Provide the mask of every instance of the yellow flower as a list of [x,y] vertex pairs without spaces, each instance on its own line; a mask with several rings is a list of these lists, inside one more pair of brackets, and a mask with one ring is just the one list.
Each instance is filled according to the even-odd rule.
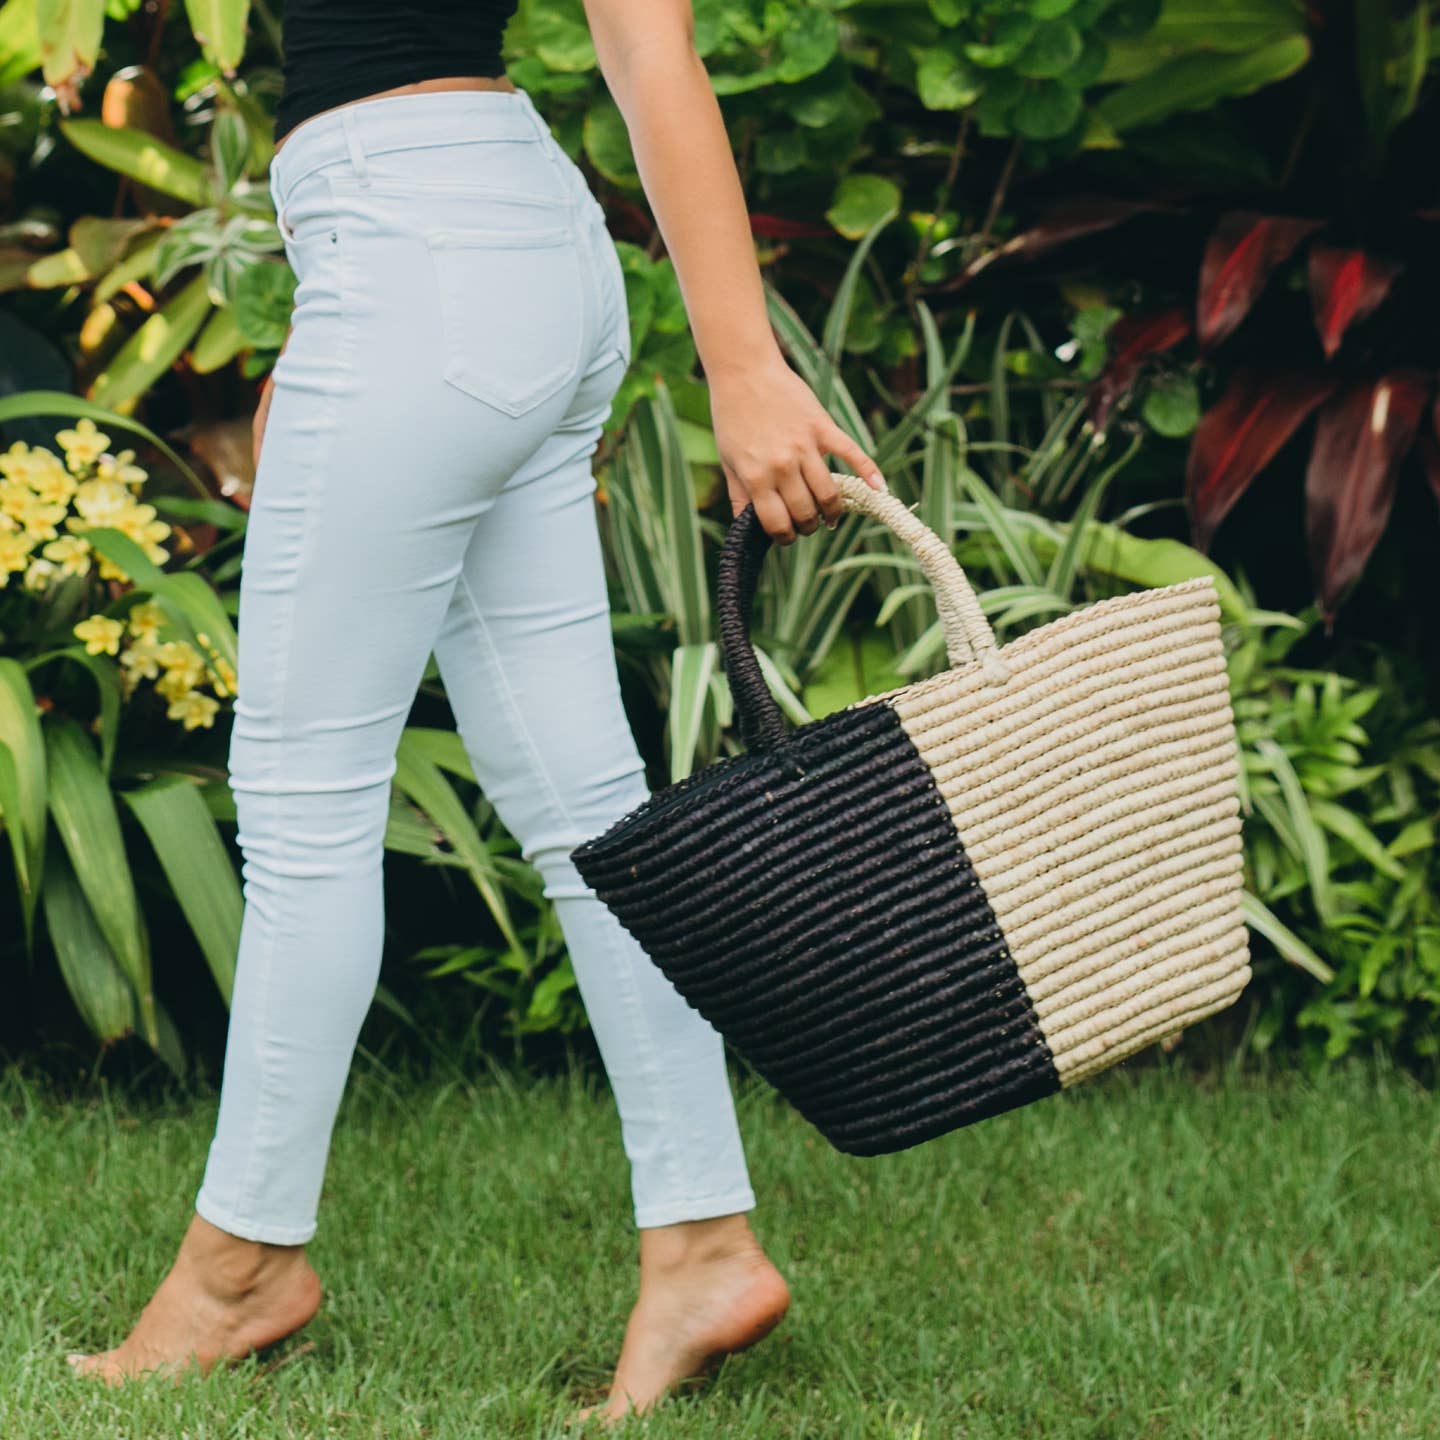
[[64,504],[56,505],[48,504],[32,493],[30,505],[19,518],[24,526],[36,540],[54,540],[58,534],[56,526],[67,514],[67,508]]
[[89,542],[78,536],[68,535],[59,537],[44,546],[42,553],[47,559],[59,565],[62,574],[85,575],[90,570],[92,551]]
[[96,655],[104,653],[114,655],[118,653],[119,645],[124,633],[124,626],[120,621],[108,616],[96,615],[76,624],[71,628],[76,637],[84,641],[87,653]]
[[25,588],[37,591],[44,591],[59,568],[52,561],[39,557],[34,557],[25,570],[23,581]]
[[57,431],[56,439],[66,453],[66,464],[73,472],[93,464],[108,448],[111,437],[98,430],[93,420],[88,417],[81,417],[73,429]]
[[131,633],[147,640],[156,639],[167,618],[161,606],[152,599],[134,605],[128,613],[128,622]]
[[158,655],[159,649],[152,637],[142,635],[127,646],[120,656],[120,660],[126,674],[135,679],[143,678],[153,680],[159,675]]
[[203,682],[207,673],[203,658],[197,650],[186,641],[167,641],[159,646],[156,653],[159,662],[166,670],[166,676],[157,683],[157,689],[170,698]]
[[216,656],[212,666],[219,678],[214,683],[214,687],[217,693],[222,696],[235,696],[238,692],[238,683],[235,669],[225,658]]
[[30,462],[21,476],[43,500],[50,503],[67,504],[76,491],[77,481],[65,468],[57,457],[47,450],[31,451]]
[[25,510],[36,502],[35,491],[28,485],[17,478],[0,479],[0,513],[18,521],[22,520]]
[[157,520],[155,508],[148,503],[133,503],[113,522],[117,528],[146,550],[152,560],[158,563],[169,557],[162,548],[157,556],[154,551],[160,548],[152,543],[163,539],[171,533],[171,527],[165,522]]
[[0,475],[13,478],[23,478],[30,460],[31,452],[27,443],[22,441],[14,441],[7,451],[0,452]]
[[213,726],[214,717],[219,708],[216,700],[196,690],[191,690],[172,698],[167,710],[167,718],[183,720],[185,730]]
[[122,519],[137,503],[126,487],[113,479],[92,478],[79,483],[74,498],[75,509],[90,525],[118,527]]
[[10,573],[25,570],[30,562],[30,556],[36,542],[34,538],[25,532],[18,531],[0,531],[0,588],[7,584]]
[[132,464],[136,452],[132,449],[125,449],[115,455],[105,454],[99,457],[96,469],[97,477],[114,480],[124,484],[138,486],[146,480],[148,474],[144,469]]

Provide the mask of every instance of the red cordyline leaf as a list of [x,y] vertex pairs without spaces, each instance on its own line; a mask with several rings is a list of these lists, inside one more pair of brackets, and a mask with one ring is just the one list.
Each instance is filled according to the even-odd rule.
[[1028,260],[1071,241],[1111,229],[1141,214],[1174,211],[1176,207],[1160,201],[1123,201],[1103,198],[1075,200],[1055,208],[1035,225],[975,259],[956,276],[933,289],[938,292],[959,288],[968,283],[978,274],[998,262],[1017,259]]
[[1253,306],[1274,269],[1291,255],[1301,240],[1321,227],[1323,221],[1238,211],[1222,216],[1207,244],[1202,263],[1197,303],[1196,332],[1202,349],[1211,348],[1233,332]]
[[1337,383],[1321,374],[1297,372],[1276,374],[1237,370],[1220,401],[1202,416],[1193,437],[1187,463],[1185,486],[1195,547],[1206,550],[1220,521],[1315,407],[1331,394]]
[[1092,384],[1089,394],[1088,417],[1097,432],[1104,432],[1116,405],[1133,383],[1142,363],[1147,357],[1167,350],[1189,335],[1192,326],[1184,307],[1177,306],[1162,311],[1121,317],[1109,331],[1109,356],[1105,369]]
[[1411,449],[1432,387],[1429,377],[1417,371],[1399,370],[1348,386],[1321,410],[1305,479],[1306,519],[1312,569],[1318,583],[1318,606],[1328,627],[1341,595],[1359,577],[1388,520],[1393,503],[1396,470]]
[[749,215],[750,227],[753,234],[768,239],[833,237],[835,232],[830,225],[811,221],[799,220],[763,212],[753,212]]
[[1368,317],[1385,298],[1402,266],[1359,250],[1317,245],[1310,250],[1308,261],[1308,283],[1315,321],[1327,359],[1335,355],[1349,326]]

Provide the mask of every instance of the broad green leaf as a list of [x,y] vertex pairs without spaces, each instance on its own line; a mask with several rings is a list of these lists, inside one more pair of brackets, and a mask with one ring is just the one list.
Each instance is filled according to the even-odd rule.
[[1318,823],[1351,846],[1358,854],[1377,870],[1395,880],[1403,880],[1407,872],[1359,817],[1351,810],[1332,801],[1312,796],[1308,802],[1311,812]]
[[1195,54],[1182,56],[1144,77],[1107,94],[1096,106],[1097,115],[1115,131],[1123,132],[1155,124],[1178,112],[1205,109],[1229,97],[1248,94],[1288,77],[1306,64],[1310,57],[1309,41],[1304,36],[1296,36],[1272,42],[1253,50],[1231,55]]
[[83,78],[94,70],[101,44],[106,8],[103,0],[36,0],[34,13],[38,34],[43,74],[46,84],[62,92],[77,91]]
[[63,848],[51,856],[44,879],[43,900],[47,928],[61,975],[81,1017],[98,1039],[107,1043],[132,1032],[135,1022],[135,993],[102,934]]
[[208,374],[220,369],[250,343],[237,324],[234,307],[229,306],[215,307],[199,333],[192,351],[190,365],[197,374]]
[[8,0],[0,6],[0,85],[9,85],[24,78],[41,66],[42,56],[37,20],[37,0]]
[[459,733],[454,730],[409,725],[404,732],[407,743],[415,753],[423,756],[434,764],[473,783],[477,783],[472,762]]
[[228,78],[233,78],[244,53],[246,26],[251,0],[186,0],[186,7],[192,32],[201,45],[204,56]]
[[208,205],[214,201],[209,171],[199,160],[162,142],[146,132],[129,127],[109,125],[99,119],[74,118],[57,122],[60,130],[83,154],[108,169],[128,176],[151,188],[196,206]]
[[96,404],[117,408],[134,403],[177,360],[213,309],[204,273],[198,273],[159,310],[148,317],[121,347],[91,384],[88,397]]
[[671,690],[667,712],[667,726],[671,783],[691,774],[699,746],[711,688],[711,677],[716,667],[718,647],[714,642],[709,641],[699,644],[680,645],[672,654]]
[[1327,984],[1333,981],[1335,972],[1317,953],[1273,914],[1257,897],[1247,891],[1242,893],[1241,902],[1242,915],[1248,927],[1267,938],[1282,957],[1290,963],[1304,969],[1321,982]]
[[241,891],[232,862],[199,789],[192,781],[174,774],[161,776],[137,788],[121,793],[148,836],[176,899],[196,939],[228,1007],[232,993],[243,906]]
[[33,944],[33,922],[43,879],[48,785],[46,751],[34,695],[24,667],[13,658],[0,657],[0,816],[8,833],[25,927],[27,953]]
[[138,902],[114,799],[89,737],[74,720],[56,716],[44,724],[49,774],[49,806],[57,829],[100,930],[138,998],[143,1035],[153,1048],[159,1044],[150,958]]
[[852,173],[843,177],[837,187],[831,204],[824,215],[834,228],[849,239],[858,240],[895,217],[900,212],[901,194],[898,186],[887,177]]
[[107,656],[90,654],[83,645],[78,644],[30,657],[25,663],[28,671],[52,660],[63,660],[81,666],[95,683],[100,704],[101,738],[101,765],[107,776],[111,770],[118,738],[120,716],[123,699],[120,674],[116,664]]
[[443,833],[465,865],[482,897],[509,944],[516,949],[524,949],[513,923],[492,856],[459,798],[440,770],[422,751],[407,731],[398,744],[394,783],[422,809]]
[[[1229,619],[1243,623],[1249,619],[1249,611],[1234,584],[1216,564],[1184,543],[1167,538],[1155,539],[1139,538],[1107,522],[1091,521],[1080,555],[1080,569],[1093,571],[1151,589],[1207,575],[1214,581],[1222,614]],[[1037,529],[1030,540],[1034,552],[1044,559],[1053,554],[1060,544],[1053,535]],[[1055,534],[1064,533],[1064,526],[1056,526]]]
[[34,261],[26,270],[26,284],[33,289],[49,289],[84,283],[93,277],[93,273],[75,247],[66,247]]

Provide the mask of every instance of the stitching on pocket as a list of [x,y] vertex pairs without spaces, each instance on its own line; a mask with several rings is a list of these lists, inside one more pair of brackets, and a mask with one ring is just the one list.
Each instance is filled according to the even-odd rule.
[[522,230],[443,226],[422,231],[438,287],[444,350],[443,377],[455,388],[514,417],[524,414],[560,391],[579,369],[584,328],[584,281],[578,237],[570,226],[555,226]]

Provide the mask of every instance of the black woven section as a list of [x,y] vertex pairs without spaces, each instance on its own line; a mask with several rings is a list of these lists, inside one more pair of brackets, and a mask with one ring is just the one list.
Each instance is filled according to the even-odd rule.
[[775,749],[729,757],[662,790],[571,854],[581,875],[691,1004],[838,1149],[861,1156],[895,1151],[1059,1090],[1059,1078],[1014,962],[929,770],[889,704],[876,701],[797,727]]

